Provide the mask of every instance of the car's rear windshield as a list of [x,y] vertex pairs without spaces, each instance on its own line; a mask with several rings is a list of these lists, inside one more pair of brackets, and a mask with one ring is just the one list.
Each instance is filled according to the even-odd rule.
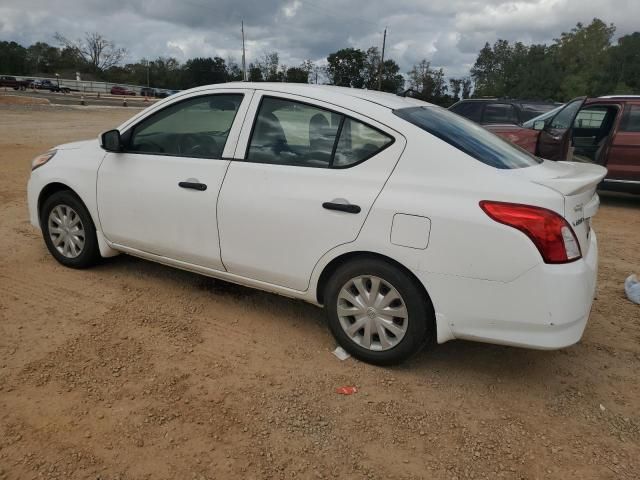
[[394,114],[428,132],[483,163],[499,169],[509,169],[522,168],[539,164],[542,160],[502,139],[475,123],[447,110],[437,107],[411,107],[394,110]]

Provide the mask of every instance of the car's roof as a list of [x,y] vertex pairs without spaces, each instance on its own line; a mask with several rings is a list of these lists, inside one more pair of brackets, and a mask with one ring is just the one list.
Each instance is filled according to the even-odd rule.
[[229,82],[231,83],[216,84],[199,87],[192,90],[209,90],[213,88],[247,88],[294,94],[322,100],[328,100],[339,104],[341,100],[354,99],[358,99],[370,102],[391,109],[396,109],[419,106],[427,106],[432,104],[408,97],[404,97],[389,93],[370,90],[324,85],[293,83],[267,82]]
[[605,96],[593,98],[589,98],[585,100],[585,105],[597,104],[602,103],[609,103],[607,104],[616,103],[631,103],[635,104],[640,103],[640,96],[630,95],[623,96],[621,95],[612,95],[608,96]]
[[604,95],[606,96],[601,96],[597,98],[606,99],[640,99],[640,95]]
[[486,97],[484,98],[472,98],[459,100],[456,104],[463,103],[468,103],[475,102],[479,103],[484,102],[500,103],[511,104],[529,104],[552,105],[556,103],[556,102],[544,100],[538,100],[518,99],[508,98]]

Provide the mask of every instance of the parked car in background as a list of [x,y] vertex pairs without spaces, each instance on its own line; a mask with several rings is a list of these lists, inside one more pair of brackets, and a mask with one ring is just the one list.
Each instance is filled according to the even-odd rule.
[[54,92],[69,93],[70,89],[66,87],[62,87],[58,85],[58,82],[55,83],[47,79],[42,80],[37,80],[29,81],[28,88],[32,88],[40,90],[49,90],[50,92]]
[[82,268],[95,264],[99,258],[126,253],[206,275],[300,299],[326,308],[329,326],[340,345],[356,357],[377,364],[398,363],[432,341],[442,343],[456,338],[549,350],[570,345],[580,340],[588,319],[595,288],[598,257],[597,240],[590,223],[600,204],[595,189],[607,171],[598,165],[548,162],[511,145],[473,122],[428,103],[381,92],[305,84],[239,82],[198,87],[161,100],[98,139],[58,146],[34,159],[28,187],[30,222],[40,229],[51,255],[64,266]]
[[550,110],[558,106],[559,104],[552,102],[494,98],[490,99],[484,98],[479,99],[464,99],[449,107],[450,111],[483,125],[488,124],[521,124],[526,121]]
[[142,89],[141,87],[140,95],[143,96],[152,97],[156,97],[157,92],[155,88],[147,87],[143,87]]
[[136,94],[132,89],[122,86],[117,86],[117,85],[112,87],[110,91],[112,95],[120,95],[135,96]]
[[510,125],[490,125],[486,128],[538,156],[553,160],[571,160],[602,165],[608,169],[608,173],[600,186],[603,189],[640,194],[640,96],[609,95],[597,98],[577,98],[558,108],[525,122],[522,126]]
[[15,77],[9,76],[0,76],[0,87],[12,88],[15,90],[25,90],[28,88],[32,88],[33,80],[27,79],[19,80]]
[[11,88],[15,90],[21,89],[20,88],[20,84],[18,80],[14,77],[10,76],[0,76],[0,87]]
[[156,97],[159,98],[166,98],[171,95],[170,94],[169,91],[161,89],[158,89],[156,92]]

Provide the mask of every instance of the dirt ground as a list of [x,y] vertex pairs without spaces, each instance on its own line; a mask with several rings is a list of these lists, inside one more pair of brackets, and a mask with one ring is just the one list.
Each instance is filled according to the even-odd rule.
[[[259,479],[263,478],[432,479],[640,479],[640,307],[626,300],[622,281],[634,270],[640,274],[640,199],[606,197],[595,221],[601,252],[598,294],[585,335],[579,344],[561,351],[543,352],[456,341],[425,352],[398,368],[378,368],[350,359],[341,363],[330,352],[336,346],[324,323],[323,312],[312,306],[125,256],[115,257],[88,271],[76,271],[60,267],[47,252],[40,236],[27,222],[26,187],[32,158],[55,144],[92,137],[131,116],[135,110],[0,105],[0,479]],[[335,394],[336,387],[356,384],[359,392],[348,397]]]

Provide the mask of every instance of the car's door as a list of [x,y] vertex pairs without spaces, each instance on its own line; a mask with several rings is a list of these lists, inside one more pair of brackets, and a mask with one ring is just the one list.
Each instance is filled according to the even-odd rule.
[[638,184],[640,184],[640,103],[633,104],[627,103],[618,128],[613,131],[613,135],[607,157],[606,164],[609,172],[607,178],[608,181],[617,180]]
[[302,291],[306,290],[315,264],[329,249],[355,240],[375,199],[395,166],[405,145],[404,137],[385,126],[340,107],[293,95],[256,92],[236,150],[237,159],[231,162],[220,193],[218,211],[222,259],[227,270],[241,276]]
[[537,153],[540,157],[551,160],[570,160],[570,150],[571,131],[575,118],[587,97],[581,97],[570,101],[550,119],[546,123],[538,138]]
[[243,119],[250,102],[251,90],[233,89],[217,90],[213,93],[200,94],[173,102],[144,118],[122,133],[124,151],[117,153],[107,153],[99,168],[97,182],[97,201],[101,228],[107,239],[118,245],[209,268],[222,269],[216,218],[216,203],[221,184],[237,141]]

